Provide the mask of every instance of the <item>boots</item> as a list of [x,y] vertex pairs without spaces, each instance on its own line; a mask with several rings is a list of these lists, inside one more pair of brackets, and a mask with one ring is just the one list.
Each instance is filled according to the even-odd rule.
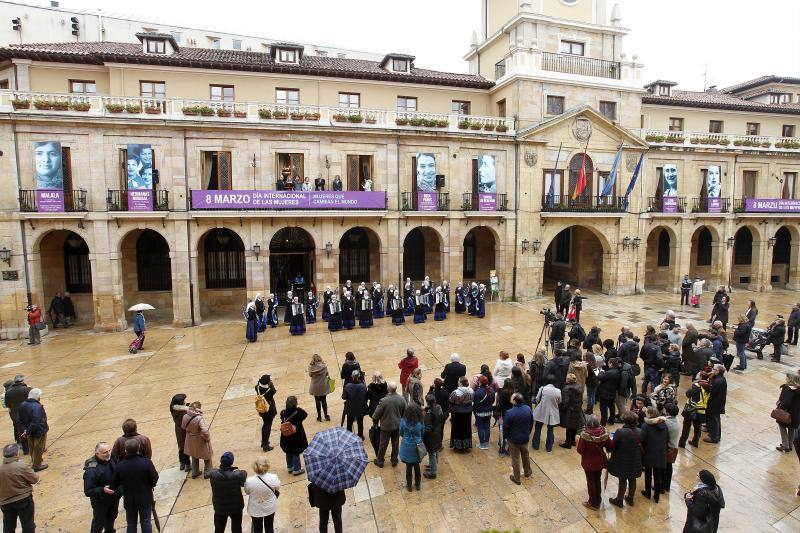
[[192,457],[191,460],[191,475],[192,479],[195,479],[201,475],[199,468],[199,459]]
[[204,462],[203,479],[209,479],[211,475],[212,465],[210,460],[206,461],[205,459]]

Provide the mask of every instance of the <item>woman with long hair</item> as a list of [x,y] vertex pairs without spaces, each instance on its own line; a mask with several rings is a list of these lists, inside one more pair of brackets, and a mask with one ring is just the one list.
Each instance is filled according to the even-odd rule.
[[459,381],[459,387],[449,396],[449,410],[451,417],[451,432],[450,447],[454,449],[457,453],[465,453],[472,448],[472,431],[471,426],[472,412],[473,392],[469,385],[469,380],[463,375]]
[[473,397],[473,411],[475,415],[475,424],[477,428],[478,437],[479,441],[478,448],[482,450],[489,450],[491,423],[495,400],[495,392],[489,385],[486,376],[480,376],[479,381],[479,386],[475,391]]
[[422,443],[422,438],[424,430],[424,420],[422,410],[416,403],[410,402],[404,411],[399,430],[402,441],[400,446],[399,453],[400,460],[406,464],[406,487],[409,492],[411,491],[412,471],[416,490],[420,490],[421,486],[421,472],[420,468],[421,458],[419,454],[417,446]]
[[188,405],[186,402],[187,394],[177,394],[172,397],[170,404],[170,413],[173,419],[178,450],[179,466],[180,471],[189,471],[190,467],[190,457],[184,452],[184,448],[186,437],[186,431],[181,425],[183,417],[188,410]]

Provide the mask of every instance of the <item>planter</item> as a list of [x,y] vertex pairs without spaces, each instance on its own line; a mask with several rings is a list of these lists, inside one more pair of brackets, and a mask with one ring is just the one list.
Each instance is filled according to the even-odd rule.
[[222,117],[226,118],[232,116],[232,112],[228,110],[219,109],[216,113],[218,117]]
[[470,129],[473,130],[481,130],[482,128],[481,124],[479,123],[471,123],[470,125]]
[[365,123],[368,124],[375,124],[377,123],[377,119],[375,118],[365,118]]
[[271,118],[281,120],[286,119],[288,115],[286,113],[282,112],[274,112]]
[[262,109],[258,111],[259,118],[264,119],[268,119],[272,118],[272,113],[270,110],[266,109]]
[[761,147],[765,148],[769,148],[771,145],[771,143],[769,142],[762,142],[761,145]]
[[363,122],[363,117],[360,115],[352,115],[348,116],[348,122],[353,123],[359,123]]
[[397,118],[396,121],[396,125],[403,126],[408,125],[409,123],[408,119],[402,118]]
[[247,118],[247,112],[245,111],[234,111],[233,115],[234,115],[235,118]]
[[215,110],[209,107],[205,106],[201,106],[198,110],[200,115],[208,117],[213,116],[216,114]]
[[74,103],[70,105],[70,108],[75,111],[85,112],[87,111],[91,108],[91,104],[87,103]]
[[469,121],[465,120],[463,120],[458,122],[458,128],[461,129],[469,129],[470,124]]
[[34,101],[33,106],[38,110],[48,110],[52,109],[52,103],[48,101]]
[[486,131],[494,131],[496,126],[492,124],[485,124],[483,128]]
[[303,120],[304,118],[304,114],[300,113],[291,113],[290,118],[293,120]]
[[145,113],[150,114],[161,114],[162,111],[160,107],[145,107]]
[[442,128],[446,128],[449,127],[449,121],[445,119],[441,119],[436,121],[436,127]]
[[125,106],[124,106],[120,104],[107,104],[106,106],[106,110],[111,113],[121,113],[125,110]]
[[138,114],[142,112],[142,107],[138,105],[126,105],[125,108],[126,112],[132,114]]
[[12,105],[15,110],[20,109],[29,109],[32,103],[28,100],[12,100]]
[[411,118],[413,119],[409,119],[408,123],[412,126],[420,126],[424,125],[424,119],[418,118]]
[[305,120],[315,121],[320,119],[320,114],[318,113],[306,113],[304,116]]
[[506,125],[502,124],[501,125],[497,125],[495,129],[498,132],[505,132],[509,129],[508,128]]
[[347,120],[347,115],[341,114],[336,114],[332,117],[335,122],[346,122]]
[[71,105],[67,102],[63,102],[58,101],[54,102],[53,101],[51,108],[54,110],[65,111],[69,109]]

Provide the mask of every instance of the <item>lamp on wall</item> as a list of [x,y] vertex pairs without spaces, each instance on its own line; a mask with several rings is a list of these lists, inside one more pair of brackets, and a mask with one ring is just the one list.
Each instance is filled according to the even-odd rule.
[[523,239],[521,242],[521,253],[523,254],[527,252],[528,251],[530,242],[529,243],[528,239]]
[[631,244],[631,240],[629,236],[625,236],[622,241],[623,250],[628,249],[628,248]]
[[775,246],[777,240],[776,237],[773,236],[768,239],[768,247],[771,248]]
[[632,245],[634,249],[638,249],[640,245],[641,241],[640,237],[636,236],[632,241]]
[[538,252],[541,246],[541,241],[540,241],[537,239],[535,239],[532,244],[533,249],[534,253]]
[[328,258],[329,258],[331,253],[332,253],[333,247],[332,243],[329,240],[325,245],[325,250]]
[[254,255],[256,256],[258,262],[260,256],[261,248],[259,244],[257,243],[253,245],[252,250]]
[[0,251],[0,261],[2,261],[6,263],[6,264],[10,266],[12,252],[4,246]]
[[726,244],[727,248],[729,249],[733,247],[735,243],[735,238],[732,236],[727,239]]

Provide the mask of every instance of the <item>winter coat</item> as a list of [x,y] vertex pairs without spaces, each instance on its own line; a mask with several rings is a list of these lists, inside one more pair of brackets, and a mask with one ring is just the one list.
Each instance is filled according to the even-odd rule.
[[323,510],[329,510],[342,507],[346,502],[346,494],[344,490],[333,493],[328,493],[313,483],[309,483],[309,492],[313,494],[314,502],[314,506]]
[[109,495],[104,492],[103,488],[113,482],[114,472],[116,468],[117,462],[113,457],[106,461],[99,460],[96,456],[93,456],[85,461],[83,479],[85,496],[89,497],[92,503],[102,505],[114,502],[119,498],[118,494]]
[[183,417],[188,410],[188,406],[177,404],[170,407],[170,413],[173,420],[176,439],[179,449],[183,449],[186,437],[186,431],[181,426]]
[[247,514],[252,517],[261,517],[268,516],[275,513],[277,509],[277,498],[274,492],[279,490],[281,484],[277,475],[270,473],[266,473],[261,475],[255,474],[247,478],[244,487],[244,492],[249,495],[247,506]]
[[406,383],[406,391],[411,401],[413,401],[421,407],[424,405],[424,399],[425,393],[421,381],[413,376],[409,376],[409,377]]
[[[585,369],[586,373],[585,380],[585,385],[587,389],[596,389],[598,382],[598,376],[595,372],[598,365],[593,354],[587,354],[588,360],[589,361],[585,361],[586,366]],[[581,377],[578,377],[578,381],[580,382]]]
[[358,370],[363,378],[363,373],[361,369],[360,364],[356,361],[345,361],[342,365],[341,369],[340,376],[345,385],[352,381],[352,373],[354,370]]
[[640,431],[638,428],[626,425],[615,432],[615,434],[609,445],[609,449],[612,451],[608,466],[608,473],[620,479],[625,479],[638,478],[642,473],[642,462],[643,458]]
[[363,417],[368,414],[367,403],[367,390],[364,384],[360,382],[356,383],[350,383],[345,385],[342,398],[345,400],[344,409],[344,413],[348,416],[355,418]]
[[555,375],[556,379],[555,386],[560,389],[565,385],[570,362],[571,362],[569,356],[565,355],[563,356],[557,357],[548,362],[544,369],[543,376],[546,377],[551,374]]
[[12,418],[17,418],[19,407],[27,400],[31,387],[29,387],[23,383],[15,383],[5,391],[4,401],[10,412]]
[[424,426],[423,441],[429,453],[440,451],[442,448],[443,435],[444,413],[440,405],[437,404],[431,408],[426,409],[424,420]]
[[436,400],[437,404],[441,407],[443,412],[446,416],[449,411],[449,399],[450,393],[443,387],[438,388],[431,387],[428,392],[428,394],[433,394]]
[[581,456],[581,467],[586,471],[600,471],[607,467],[608,460],[605,449],[608,449],[610,441],[609,435],[603,426],[595,428],[588,428],[581,433],[577,445],[577,451]]
[[381,430],[389,432],[399,429],[400,420],[403,415],[406,406],[406,402],[401,395],[394,393],[386,396],[381,400],[372,416],[373,420],[380,425]]
[[722,301],[715,303],[712,311],[712,315],[715,319],[720,321],[724,324],[727,324],[729,317],[729,304]]
[[582,346],[585,349],[591,351],[593,345],[597,344],[599,345],[603,344],[600,338],[600,333],[596,328],[592,328],[584,340]]
[[719,525],[719,516],[721,509],[725,507],[725,502],[721,489],[718,485],[712,489],[705,487],[696,488],[692,493],[692,499],[684,499],[687,509],[687,517],[683,533],[716,533]]
[[560,425],[566,429],[577,430],[585,427],[585,420],[582,407],[583,386],[577,383],[565,385],[561,392],[562,396],[562,401],[560,405]]
[[370,383],[367,388],[368,412],[371,417],[380,402],[380,400],[388,394],[388,386],[386,382],[383,383]]
[[144,316],[140,313],[136,313],[134,320],[134,330],[137,334],[141,334],[146,330],[146,326]]
[[182,421],[181,426],[186,432],[186,438],[184,446],[184,453],[194,458],[211,461],[213,454],[212,447],[210,441],[210,433],[204,422],[202,411],[190,407],[184,416]]
[[284,453],[294,455],[299,455],[303,453],[308,446],[308,440],[304,429],[303,422],[308,416],[307,412],[300,408],[284,409],[280,413],[280,417],[281,423],[288,421],[295,426],[296,430],[294,434],[288,436],[280,435],[280,447]]
[[570,373],[575,374],[577,380],[577,384],[585,387],[588,376],[588,363],[581,361],[572,361],[568,368],[568,374]]
[[214,514],[234,514],[241,513],[244,507],[244,501],[241,488],[244,487],[247,476],[246,471],[238,469],[235,467],[223,467],[211,470],[210,481]]
[[617,368],[612,368],[598,375],[597,399],[606,400],[615,400],[620,383],[620,370]]
[[[112,447],[112,456],[116,458],[118,461],[122,461],[127,456],[126,447],[126,442],[131,439],[136,439],[139,443],[139,454],[144,457],[150,459],[152,458],[152,445],[150,440],[147,436],[139,434],[138,432],[134,432],[130,433],[125,433],[121,436],[117,438]],[[185,430],[184,432],[184,443],[185,441]]]
[[565,333],[566,327],[566,323],[563,319],[561,320],[557,320],[552,323],[550,333],[550,341],[563,341]]
[[800,310],[792,310],[788,318],[787,322],[787,326],[795,328],[800,327]]
[[421,459],[417,450],[417,444],[421,443],[424,429],[424,425],[422,422],[410,423],[401,418],[399,431],[401,440],[399,452],[399,457],[402,462],[407,463],[419,463]]
[[535,422],[540,422],[549,426],[559,425],[560,421],[560,416],[559,405],[562,399],[562,392],[551,384],[541,388],[537,395],[536,400],[536,406],[533,413]]
[[710,380],[710,396],[707,403],[707,414],[715,415],[718,414],[725,414],[725,410],[727,397],[727,381],[724,375],[715,375]]
[[645,467],[660,468],[666,468],[666,456],[669,439],[669,432],[664,417],[658,417],[656,418],[645,418],[644,422],[641,426],[641,441],[644,448],[644,453],[643,462]]
[[460,386],[449,396],[449,411],[452,413],[459,413],[461,414],[472,413],[472,405],[474,394],[472,388]]
[[533,414],[530,408],[526,403],[509,408],[503,415],[503,432],[504,438],[515,444],[527,444],[533,427]]
[[24,432],[30,437],[38,438],[44,436],[49,430],[45,409],[39,401],[28,398],[19,407],[17,417],[17,422]]
[[511,377],[511,371],[513,367],[513,362],[509,359],[497,359],[493,374],[494,379],[498,387],[502,388],[504,382]]
[[662,365],[660,348],[655,344],[649,342],[644,344],[641,351],[641,358],[643,362],[643,366],[646,368],[650,367],[659,369]]
[[781,324],[777,324],[769,330],[769,342],[773,344],[778,344],[783,343],[785,339],[786,331],[785,325]]
[[570,341],[576,339],[583,343],[586,338],[586,334],[585,331],[579,323],[577,323],[572,326],[568,335]]
[[408,378],[413,370],[419,367],[419,362],[417,356],[412,356],[410,357],[404,357],[398,364],[398,366],[401,370],[400,378],[399,380],[404,389],[405,388]]
[[693,377],[700,371],[706,367],[713,354],[712,350],[708,348],[696,348],[687,361],[689,367],[688,370]]
[[308,366],[308,373],[311,379],[309,387],[309,394],[316,397],[321,396],[325,396],[331,392],[328,383],[329,374],[326,364],[323,362],[319,362]]
[[694,345],[698,343],[699,337],[698,332],[694,329],[688,330],[683,339],[681,344],[682,358],[685,361],[689,361],[693,358],[694,354]]
[[123,493],[126,508],[139,504],[151,504],[153,500],[152,490],[156,486],[159,476],[152,461],[137,454],[128,457],[117,465],[110,488],[118,494]]
[[626,398],[630,397],[631,390],[635,382],[635,376],[632,375],[631,367],[628,363],[624,363],[620,371],[620,379],[617,394]]
[[668,431],[668,447],[677,449],[679,442],[679,437],[682,429],[682,425],[681,421],[679,421],[677,416],[667,416],[665,419],[665,423],[667,427]]
[[459,362],[456,361],[446,364],[440,376],[444,381],[444,388],[447,390],[448,394],[455,390],[458,386],[458,382],[461,377],[466,375],[467,370],[466,366]]
[[487,387],[480,387],[475,390],[473,397],[473,411],[476,417],[489,416],[492,414],[495,401],[495,392],[490,386],[487,391]]
[[795,388],[787,384],[782,384],[780,395],[777,403],[777,407],[791,413],[791,422],[788,427],[796,430],[800,424],[800,389]]
[[749,340],[752,327],[749,322],[745,322],[738,324],[734,332],[733,337],[734,342],[739,343],[747,343]]

